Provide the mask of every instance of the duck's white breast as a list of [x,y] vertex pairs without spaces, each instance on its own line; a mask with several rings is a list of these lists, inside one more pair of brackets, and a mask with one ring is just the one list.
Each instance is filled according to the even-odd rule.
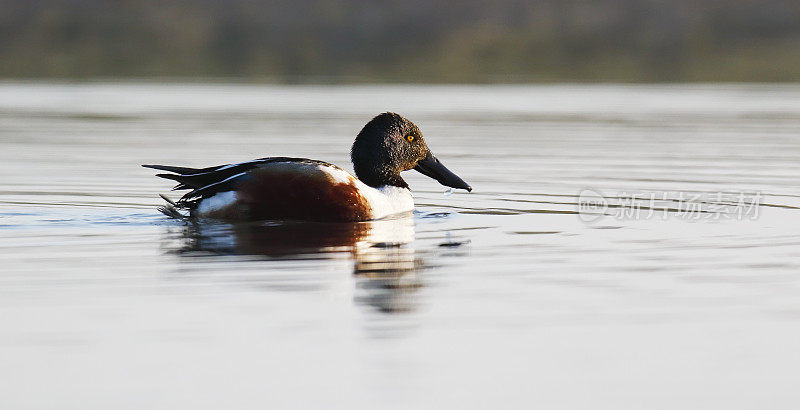
[[376,190],[383,195],[388,201],[389,206],[385,210],[386,214],[383,216],[394,214],[409,212],[414,211],[414,202],[412,193],[408,188],[404,188],[393,186],[382,186]]

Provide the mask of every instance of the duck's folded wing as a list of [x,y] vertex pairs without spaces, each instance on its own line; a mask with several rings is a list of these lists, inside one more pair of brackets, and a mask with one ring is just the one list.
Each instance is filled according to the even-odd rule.
[[157,176],[179,182],[172,190],[193,189],[180,199],[179,204],[186,204],[194,199],[210,197],[220,192],[235,190],[239,184],[251,178],[249,171],[277,163],[298,163],[333,166],[325,162],[302,158],[282,157],[268,157],[240,163],[203,168],[194,168],[158,165],[142,165],[143,167],[172,172],[167,174],[157,174]]
[[168,174],[157,174],[156,176],[177,181],[179,184],[174,187],[173,190],[190,189],[197,189],[226,180],[230,177],[253,168],[259,163],[268,159],[261,159],[234,164],[229,164],[203,168],[194,168],[159,165],[142,165],[143,167],[172,172]]

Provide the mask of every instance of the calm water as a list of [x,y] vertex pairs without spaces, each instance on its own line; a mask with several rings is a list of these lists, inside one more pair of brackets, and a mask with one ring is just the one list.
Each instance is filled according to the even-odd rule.
[[[0,392],[3,409],[235,408],[418,409],[465,408],[632,409],[651,408],[797,408],[800,404],[797,377],[800,366],[800,92],[799,86],[690,86],[284,87],[237,85],[72,84],[0,84]],[[172,185],[138,166],[143,163],[206,166],[273,155],[303,156],[334,162],[350,170],[348,151],[355,134],[368,119],[385,109],[400,112],[418,124],[435,154],[476,189],[444,196],[444,187],[412,171],[405,177],[416,193],[417,209],[413,216],[362,224],[184,224],[164,217],[155,210]]]

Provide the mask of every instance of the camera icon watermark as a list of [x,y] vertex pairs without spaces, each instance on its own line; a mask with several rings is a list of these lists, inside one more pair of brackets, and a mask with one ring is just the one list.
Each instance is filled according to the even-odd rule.
[[762,197],[760,192],[686,192],[682,191],[634,192],[620,192],[613,195],[607,195],[596,189],[585,188],[577,193],[577,213],[580,220],[586,223],[591,223],[606,218],[621,220],[638,220],[659,218],[665,220],[672,218],[689,220],[758,219]]

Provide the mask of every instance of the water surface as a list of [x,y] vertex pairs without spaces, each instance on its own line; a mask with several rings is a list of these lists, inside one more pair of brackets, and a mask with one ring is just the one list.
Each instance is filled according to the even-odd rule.
[[[621,86],[363,86],[353,87],[121,84],[30,84],[0,83],[0,267],[0,400],[9,408],[431,408],[681,408],[797,408],[800,319],[800,87],[763,85]],[[206,166],[276,155],[310,157],[350,168],[348,151],[355,134],[375,113],[396,111],[417,122],[436,156],[473,186],[475,191],[444,196],[444,188],[414,171],[405,176],[416,195],[415,215],[359,224],[254,223],[237,225],[175,222],[155,211],[172,185],[138,166],[143,163]]]

